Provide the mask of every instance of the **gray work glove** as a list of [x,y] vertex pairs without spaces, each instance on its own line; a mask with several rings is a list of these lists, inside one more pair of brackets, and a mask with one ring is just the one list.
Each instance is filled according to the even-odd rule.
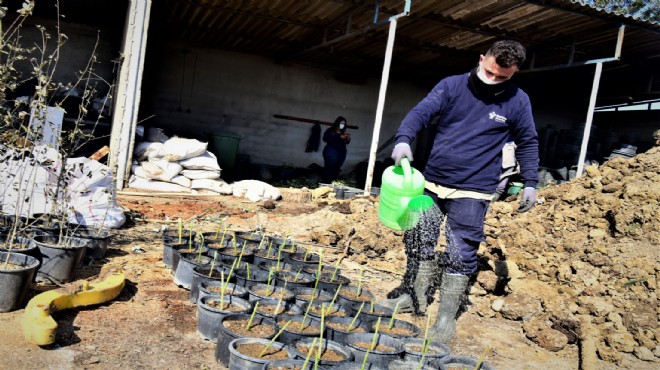
[[395,162],[395,166],[400,166],[401,159],[406,156],[410,162],[414,161],[411,149],[409,144],[405,143],[397,143],[394,148],[391,157]]
[[517,212],[524,212],[528,211],[535,205],[536,201],[536,189],[533,187],[525,187],[522,192],[521,202]]

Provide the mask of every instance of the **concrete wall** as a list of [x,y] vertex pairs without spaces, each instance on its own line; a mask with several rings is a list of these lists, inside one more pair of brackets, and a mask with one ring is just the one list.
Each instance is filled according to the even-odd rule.
[[[143,122],[145,126],[161,127],[173,134],[207,140],[210,132],[232,132],[240,135],[239,153],[249,155],[251,162],[278,165],[285,163],[305,168],[313,162],[323,166],[322,141],[318,152],[305,153],[305,147],[313,125],[308,123],[273,118],[274,114],[307,118],[330,122],[340,115],[347,118],[349,125],[359,126],[358,130],[350,130],[352,137],[343,171],[347,173],[356,163],[368,160],[380,84],[380,79],[369,79],[363,84],[349,84],[336,81],[332,72],[298,66],[277,64],[263,57],[204,48],[192,48],[181,45],[167,45],[160,47],[155,57],[153,53],[147,56],[145,71],[147,75],[143,91],[141,117],[155,116]],[[403,117],[427,92],[404,81],[390,81],[380,138],[380,144],[392,136]],[[323,131],[329,126],[321,126]]]

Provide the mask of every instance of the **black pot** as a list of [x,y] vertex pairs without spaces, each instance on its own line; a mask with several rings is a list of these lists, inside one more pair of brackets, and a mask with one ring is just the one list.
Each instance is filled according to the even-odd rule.
[[190,253],[199,254],[201,249],[201,254],[205,255],[208,250],[206,247],[202,247],[195,244],[189,245],[191,244],[180,244],[172,247],[172,274],[175,274],[180,260],[181,253]]
[[[424,364],[429,365],[442,359],[450,354],[450,348],[446,345],[440,342],[434,341],[425,342],[424,338],[416,338],[410,337],[408,338],[402,338],[405,347],[404,354],[404,360],[409,362],[418,363],[424,358]],[[426,355],[421,350],[425,344],[427,348]]]
[[201,266],[210,265],[211,259],[207,256],[197,253],[181,253],[177,268],[174,277],[174,283],[178,286],[185,289],[190,290],[191,288],[193,277],[193,269],[197,266]]
[[336,274],[328,273],[322,273],[318,281],[318,288],[323,289],[330,292],[334,294],[339,286],[345,287],[351,283],[350,279],[342,275],[337,272]]
[[40,235],[33,238],[34,243],[37,245],[41,255],[41,264],[37,272],[36,280],[51,282],[57,284],[64,284],[75,280],[78,268],[81,264],[85,256],[87,243],[80,239],[73,237],[67,237],[59,238],[55,236],[45,235]]
[[[387,328],[391,320],[383,320],[381,319],[378,332],[398,339],[411,338],[417,337],[421,331],[420,327],[410,322],[398,319],[394,319],[392,328],[397,328],[404,329],[410,332],[410,334],[403,334],[388,332]],[[370,323],[370,332],[375,332],[375,330],[378,320],[371,320]]]
[[[248,269],[246,268],[234,270],[234,274],[236,278],[237,285],[247,288],[248,286],[259,283],[265,283],[268,281],[269,273],[259,269],[254,265],[250,265],[249,274],[248,273]],[[274,276],[270,276],[273,282],[275,280]]]
[[[397,359],[401,359],[404,351],[404,345],[402,341],[396,338],[382,334],[366,333],[355,333],[347,336],[346,340],[346,344],[354,354],[356,362],[362,362],[367,355],[367,362],[372,363],[382,368],[387,368],[389,362]],[[374,342],[374,335],[376,335],[376,349],[367,351],[369,349],[357,344],[359,343],[366,343],[370,345]],[[390,350],[379,350],[378,347],[382,345],[392,349]]]
[[[356,315],[362,305],[362,309],[359,314],[360,319],[366,322],[374,321],[380,318],[384,320],[392,317],[393,311],[391,308],[377,304],[371,305],[371,302],[367,303],[363,302],[357,302],[350,306]],[[364,303],[364,306],[361,304]]]
[[253,338],[272,339],[279,329],[276,323],[271,319],[262,317],[255,315],[252,320],[252,327],[266,326],[272,328],[272,334],[268,335],[263,335],[267,330],[256,332],[247,336],[232,331],[228,326],[230,323],[238,321],[249,321],[251,316],[250,314],[230,314],[221,318],[219,324],[219,330],[215,352],[215,358],[217,362],[225,366],[225,367],[229,365],[230,352],[229,349],[229,343],[235,339],[244,338],[248,337]]
[[[220,322],[223,317],[230,314],[251,312],[252,304],[247,300],[233,296],[228,295],[226,296],[206,296],[199,300],[197,307],[197,331],[200,336],[205,339],[213,342],[217,341],[220,328]],[[225,304],[229,303],[230,305],[239,307],[239,310],[230,310],[217,307],[220,303]]]
[[295,295],[295,303],[301,307],[306,305],[313,297],[313,301],[318,302],[325,302],[329,303],[333,299],[334,295],[326,291],[312,288],[310,287],[301,287],[293,290]]
[[[293,358],[304,360],[307,356],[308,351],[312,351],[312,355],[316,355],[319,346],[321,349],[321,353],[323,353],[330,350],[345,358],[339,360],[331,360],[323,359],[322,354],[318,364],[329,366],[329,367],[338,365],[342,363],[352,361],[354,358],[352,351],[342,343],[325,339],[321,339],[321,343],[317,338],[303,338],[293,342],[290,347],[295,357]],[[313,345],[318,348],[315,349],[309,348]]]
[[[9,312],[23,307],[27,292],[31,285],[40,262],[34,257],[25,254],[17,253],[0,252],[0,312]],[[20,268],[3,269],[6,261],[14,265],[20,266]]]
[[302,267],[315,267],[314,273],[317,273],[318,265],[320,261],[320,256],[310,253],[305,254],[305,253],[298,252],[298,253],[289,254],[288,259],[291,264],[298,265]]
[[375,300],[374,295],[370,292],[362,287],[358,293],[358,287],[352,286],[342,286],[338,294],[338,302],[343,305],[350,307],[354,304],[359,303],[366,302],[365,305],[366,305]]
[[114,235],[110,231],[96,228],[80,227],[76,229],[73,235],[87,241],[87,246],[86,257],[96,260],[99,260],[104,258],[111,241]]
[[276,350],[286,351],[288,355],[291,359],[292,355],[287,345],[278,341],[272,342],[268,339],[252,338],[237,338],[230,342],[229,347],[230,352],[228,370],[261,370],[265,364],[270,363],[271,360],[264,358],[253,357],[240,353],[237,348],[244,344],[260,344],[264,346],[271,344],[269,348]]
[[315,317],[320,319],[321,315],[321,309],[324,308],[323,315],[326,317],[334,316],[345,317],[349,317],[351,314],[351,310],[337,303],[333,303],[331,307],[329,302],[310,301],[312,302],[307,302],[307,305],[302,306],[305,311],[308,311],[308,315]]
[[225,290],[224,295],[230,295],[245,299],[247,299],[248,295],[247,291],[245,288],[238,286],[234,283],[231,282],[225,285],[220,281],[202,281],[199,285],[199,289],[198,298],[196,303],[204,297],[209,296],[220,296],[220,292],[223,287],[226,286]]
[[163,242],[163,255],[162,260],[166,267],[170,268],[171,269],[171,273],[173,273],[175,269],[173,267],[173,260],[174,248],[184,249],[187,245],[186,243],[178,244],[174,244]]
[[193,267],[192,276],[192,280],[190,290],[190,302],[194,304],[198,302],[200,285],[202,282],[217,281],[222,281],[221,279],[226,279],[230,270],[223,266],[214,266],[212,274],[210,265],[200,265]]
[[215,244],[217,248],[223,248],[227,246],[230,241],[234,238],[233,232],[227,232],[225,233],[221,232],[216,235],[216,232],[204,232],[198,235],[198,239],[199,243],[205,246],[209,246],[211,244]]
[[14,237],[12,246],[7,244],[7,239],[8,235],[0,233],[0,245],[3,247],[0,247],[0,252],[8,252],[25,254],[36,258],[40,261],[41,254],[37,246],[33,240],[23,237],[18,236]]
[[[367,333],[369,329],[368,323],[364,322],[358,318],[356,318],[349,316],[341,317],[343,316],[330,316],[325,318],[326,335],[328,339],[344,344],[346,343],[346,339],[349,334],[356,333]],[[351,329],[348,330],[349,324]]]
[[314,284],[315,280],[313,275],[308,274],[301,272],[287,272],[281,271],[276,273],[275,274],[275,280],[276,286],[285,286],[290,289],[310,287]]
[[277,340],[286,344],[290,344],[299,339],[319,337],[321,336],[321,321],[311,316],[304,317],[304,315],[279,315],[276,320],[279,327],[283,329]]
[[[293,291],[287,288],[278,287],[261,283],[257,283],[247,287],[248,292],[249,296],[249,300],[252,302],[262,299],[278,299],[278,301],[281,297],[283,301],[293,301],[294,297]],[[267,290],[271,294],[261,294]]]
[[257,267],[261,270],[269,272],[270,270],[274,273],[282,271],[287,272],[294,272],[303,271],[299,267],[288,263],[284,263],[280,262],[279,264],[276,262],[270,261],[265,262],[261,262]]
[[179,234],[178,230],[173,230],[169,229],[162,232],[162,238],[163,242],[175,244],[189,244],[195,242],[196,235],[195,231],[190,232],[190,230],[182,230],[181,234],[181,238],[179,238]]
[[282,300],[274,299],[260,299],[252,302],[255,307],[258,303],[257,310],[257,315],[268,318],[275,319],[279,315],[300,315],[304,313],[303,309],[299,306],[291,302]]

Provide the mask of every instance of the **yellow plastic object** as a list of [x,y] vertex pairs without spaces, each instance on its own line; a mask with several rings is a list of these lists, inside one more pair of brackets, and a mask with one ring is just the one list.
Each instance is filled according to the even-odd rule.
[[30,300],[25,310],[22,325],[25,339],[31,343],[42,346],[54,343],[57,324],[55,320],[51,317],[51,313],[71,308],[98,304],[112,300],[120,294],[125,284],[125,277],[122,270],[104,273],[95,281],[80,281],[71,283],[64,287],[41,293]]

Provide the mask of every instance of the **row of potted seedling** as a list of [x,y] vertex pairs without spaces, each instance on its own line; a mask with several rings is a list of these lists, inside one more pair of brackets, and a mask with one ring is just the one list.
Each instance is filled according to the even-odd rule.
[[[396,341],[397,337],[410,339],[419,334],[419,328],[410,323],[395,319],[396,313],[374,303],[372,294],[362,288],[362,270],[356,287],[343,287],[340,281],[347,281],[339,272],[339,265],[330,272],[323,273],[322,252],[315,258],[307,252],[303,254],[301,260],[305,262],[314,261],[317,265],[313,275],[305,273],[305,279],[301,279],[303,268],[310,272],[310,263],[286,264],[280,258],[285,246],[294,251],[294,243],[284,244],[272,249],[272,240],[265,249],[263,243],[252,250],[252,255],[275,256],[273,250],[277,250],[277,258],[273,261],[260,261],[260,267],[268,267],[266,281],[246,286],[250,276],[250,267],[259,268],[244,261],[247,242],[238,248],[235,235],[227,239],[224,232],[220,239],[229,241],[223,249],[231,248],[230,252],[223,255],[235,257],[228,272],[224,269],[215,267],[219,250],[212,250],[214,258],[210,260],[210,268],[203,269],[203,265],[195,266],[191,292],[191,301],[197,296],[198,333],[207,340],[218,341],[216,358],[226,366],[230,365],[231,350],[223,329],[224,318],[228,317],[234,328],[239,316],[246,322],[241,331],[251,333],[255,314],[260,317],[257,333],[263,333],[264,320],[270,320],[271,329],[265,332],[275,335],[258,357],[263,358],[277,338],[286,346],[296,343],[303,348],[313,336],[324,349],[316,351],[315,367],[322,358],[325,353],[342,363],[353,359],[352,351],[344,347],[349,335],[373,333],[373,338],[389,339]],[[372,362],[367,362],[369,352],[377,348],[375,341],[372,347],[357,344],[357,351],[365,351],[366,356],[362,355],[363,365],[372,364],[380,356],[372,355]],[[241,285],[229,282],[241,262],[246,263],[241,270],[245,275]],[[330,283],[338,281],[330,302],[326,296],[332,291],[333,285],[325,286],[325,290],[318,288],[322,276]],[[343,303],[359,306],[351,318],[351,311],[337,301],[342,292]],[[278,273],[285,276],[278,280],[283,286],[277,286],[273,277]],[[360,319],[361,315],[367,318],[370,312],[376,319],[372,322]],[[286,288],[289,283],[299,285],[293,292]],[[196,253],[209,253],[210,249],[205,251],[198,244]],[[189,229],[188,240],[192,248],[193,233]],[[261,336],[242,333],[244,338],[255,338]],[[303,303],[302,307],[291,302],[292,297]],[[315,276],[313,287],[309,286],[309,276]],[[403,350],[396,355],[387,357],[390,361],[402,354]],[[240,298],[245,292],[249,292],[249,299]],[[386,323],[381,323],[382,318],[389,314]],[[211,277],[219,273],[219,282]],[[284,347],[278,344],[277,351],[282,351]],[[441,354],[445,355],[449,352],[443,349]],[[181,242],[185,235],[179,233]],[[243,349],[253,348],[253,343]],[[313,350],[303,351],[311,355]],[[392,333],[391,337],[382,333]],[[296,267],[297,271],[287,270]],[[252,313],[247,315],[251,306]],[[244,368],[245,364],[241,363],[240,368]],[[279,326],[278,334],[274,333]],[[330,351],[329,347],[337,347]],[[328,339],[323,338],[324,332]],[[324,331],[324,324],[328,329]]]

